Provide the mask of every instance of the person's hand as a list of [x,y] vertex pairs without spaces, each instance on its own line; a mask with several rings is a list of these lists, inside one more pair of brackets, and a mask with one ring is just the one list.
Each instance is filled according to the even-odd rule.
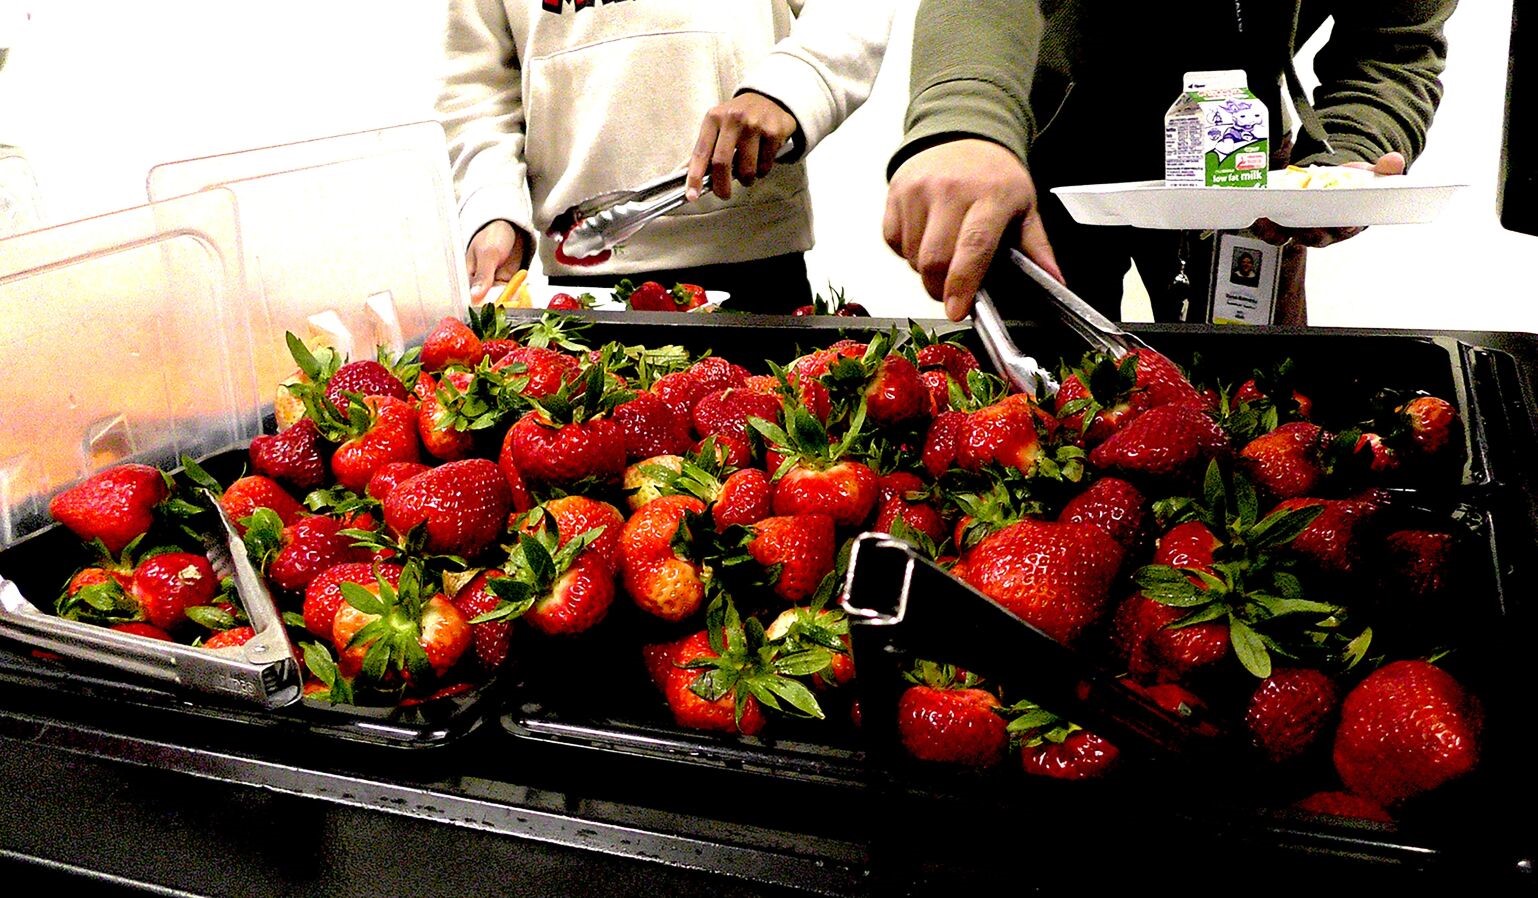
[[471,303],[479,303],[495,283],[510,281],[522,265],[525,249],[524,237],[521,231],[506,220],[495,220],[482,227],[473,237],[466,252],[466,266],[470,281]]
[[1009,240],[1055,277],[1063,280],[1040,217],[1034,183],[1021,161],[1005,147],[982,139],[963,139],[933,146],[905,160],[890,182],[883,223],[885,241],[920,274],[928,294],[944,302],[948,318],[959,321],[970,312],[976,292],[1002,239],[1009,231]]
[[[1250,229],[1259,238],[1273,244],[1282,245],[1293,243],[1309,247],[1320,248],[1348,239],[1364,231],[1366,227],[1350,227],[1297,229],[1280,226],[1267,219],[1259,219]],[[1403,155],[1397,152],[1391,152],[1384,155],[1375,163],[1370,165],[1363,162],[1346,163],[1346,167],[1369,169],[1379,175],[1402,175],[1406,169],[1406,163]]]
[[686,184],[686,196],[691,203],[701,195],[703,175],[709,170],[712,191],[723,200],[731,198],[733,176],[747,187],[769,173],[782,146],[797,130],[796,118],[777,102],[761,94],[746,92],[711,109],[705,114],[689,166]]

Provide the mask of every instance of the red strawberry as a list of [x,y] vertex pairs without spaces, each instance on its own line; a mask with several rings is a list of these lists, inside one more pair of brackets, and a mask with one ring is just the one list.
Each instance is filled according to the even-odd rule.
[[1409,401],[1396,411],[1406,419],[1414,445],[1426,455],[1434,455],[1442,451],[1449,442],[1457,417],[1455,409],[1445,400],[1430,396],[1420,396]]
[[1389,808],[1471,772],[1477,766],[1482,715],[1476,702],[1450,674],[1423,660],[1400,660],[1372,672],[1345,697],[1334,745],[1334,765],[1347,789]]
[[950,409],[950,386],[955,380],[942,370],[926,370],[920,372],[920,379],[930,398],[929,412],[932,417]]
[[249,626],[239,626],[212,634],[201,643],[203,648],[213,650],[244,645],[255,637],[255,630]]
[[1073,781],[1102,777],[1114,767],[1119,757],[1119,750],[1110,742],[1091,732],[1080,729],[1066,734],[1060,742],[1045,738],[1036,745],[1023,748],[1021,754],[1022,766],[1027,774]]
[[503,358],[493,365],[493,370],[502,372],[515,379],[525,379],[526,383],[519,392],[525,396],[538,399],[553,395],[565,384],[580,378],[581,366],[577,359],[555,350],[541,347],[519,347],[508,352]]
[[1308,422],[1294,422],[1281,425],[1271,432],[1257,437],[1247,444],[1240,452],[1241,463],[1255,484],[1278,500],[1311,494],[1319,485],[1323,478],[1322,454],[1330,438],[1319,426]]
[[692,410],[692,420],[695,433],[702,438],[714,435],[727,434],[746,436],[748,429],[748,418],[759,418],[772,422],[778,421],[780,416],[780,402],[777,397],[760,393],[741,387],[730,387],[701,396]]
[[1028,474],[1032,472],[1043,453],[1037,423],[1038,409],[1025,394],[1013,394],[998,402],[980,409],[962,418],[957,431],[956,464],[969,471],[976,471],[993,464],[1016,469]]
[[710,645],[708,633],[700,632],[663,648],[653,666],[664,671],[661,687],[676,724],[685,728],[756,736],[765,727],[766,720],[757,700],[744,695],[741,714],[737,715],[737,694],[733,690],[714,698],[706,698],[695,691],[706,669],[684,667],[691,662],[715,659],[719,657]]
[[1202,470],[1208,461],[1228,451],[1227,437],[1204,405],[1188,403],[1157,406],[1133,418],[1092,451],[1090,457],[1093,464],[1104,470],[1114,470],[1162,477],[1191,478]]
[[325,397],[335,408],[344,409],[348,406],[348,394],[356,394],[361,397],[372,396],[386,396],[403,401],[410,400],[410,394],[399,378],[381,363],[371,360],[359,360],[342,365],[326,383]]
[[1401,463],[1397,452],[1377,433],[1365,432],[1360,435],[1353,451],[1358,456],[1365,456],[1369,470],[1375,473],[1381,473],[1397,469]]
[[670,293],[677,311],[688,311],[708,304],[707,292],[701,286],[690,284],[676,283]]
[[1448,573],[1453,567],[1454,544],[1452,534],[1445,532],[1419,530],[1400,530],[1389,533],[1384,539],[1384,562],[1381,566],[1384,580],[1391,589],[1400,590],[1417,598],[1426,598],[1440,594],[1449,581]]
[[[792,389],[797,400],[817,417],[820,422],[826,423],[831,415],[831,396],[826,386],[816,380],[803,379],[796,381]],[[780,378],[772,375],[749,376],[743,383],[744,388],[755,392],[777,397],[786,395]]]
[[185,609],[195,606],[209,604],[218,590],[219,579],[204,556],[190,553],[178,552],[152,556],[135,567],[130,592],[150,624],[170,632],[186,621]]
[[130,621],[109,625],[112,630],[155,640],[171,642],[175,641],[173,637],[163,629],[147,623]]
[[397,485],[384,501],[385,523],[396,535],[402,537],[419,524],[426,523],[426,551],[473,557],[495,541],[503,532],[511,505],[511,499],[505,478],[496,464],[484,459],[469,459],[441,465]]
[[625,303],[632,311],[674,311],[676,307],[673,298],[669,292],[661,283],[654,281],[645,281],[638,285],[633,285],[627,280],[621,280],[614,291],[615,298]]
[[778,568],[773,585],[776,594],[792,603],[807,600],[815,593],[824,576],[833,570],[836,546],[833,521],[824,515],[802,515],[786,517],[768,517],[752,525],[753,537],[747,548],[752,557],[765,568]]
[[1366,798],[1345,791],[1327,791],[1313,794],[1297,802],[1294,806],[1299,810],[1318,815],[1364,820],[1387,824],[1393,824],[1393,818],[1379,805]]
[[625,467],[625,441],[619,425],[609,418],[595,418],[578,423],[555,424],[534,411],[525,414],[509,431],[504,443],[504,453],[510,452],[513,464],[527,482],[543,484],[569,484],[586,478],[617,479]]
[[510,651],[512,622],[508,620],[491,620],[478,623],[472,622],[479,616],[495,610],[502,600],[486,586],[489,579],[505,577],[505,572],[499,569],[489,569],[479,573],[462,587],[453,598],[453,604],[470,624],[473,656],[484,671],[493,672],[499,669],[506,660]]
[[473,367],[482,359],[484,352],[481,340],[465,322],[446,315],[424,339],[420,355],[423,370],[436,373],[451,365]]
[[[402,645],[409,640],[417,644],[434,674],[441,677],[447,674],[469,647],[472,640],[469,623],[447,597],[440,592],[421,604],[420,615],[414,614],[408,604],[390,597],[397,590],[382,587],[377,582],[361,586],[382,599],[384,615],[362,611],[349,602],[344,602],[337,610],[333,624],[332,640],[339,653],[339,667],[348,675],[363,668],[368,654],[381,641],[394,646],[391,652],[392,660],[406,657]],[[361,632],[371,624],[382,620],[386,625],[384,634],[370,638]],[[354,645],[353,640],[361,634],[363,638]]]
[[596,297],[590,293],[584,293],[579,296],[564,293],[558,293],[551,297],[547,304],[547,308],[553,310],[578,311],[592,308],[596,302]]
[[625,521],[624,516],[611,504],[583,496],[567,496],[549,500],[529,514],[520,528],[525,533],[537,532],[547,521],[554,525],[558,538],[558,546],[565,546],[573,539],[591,530],[600,531],[589,547],[612,569],[617,571],[620,541]]
[[428,373],[421,374],[418,382],[419,386],[426,386],[417,410],[417,426],[422,445],[428,454],[439,460],[450,461],[466,458],[474,449],[474,434],[468,430],[455,427],[456,415],[444,401],[446,395],[451,402],[470,388],[475,375],[465,371],[444,372],[441,384],[435,384]]
[[1114,639],[1133,676],[1166,679],[1181,679],[1200,669],[1216,664],[1228,656],[1231,642],[1229,626],[1226,621],[1212,621],[1175,629],[1170,626],[1188,615],[1188,610],[1160,603],[1139,593],[1127,598],[1117,609],[1113,624]]
[[751,444],[745,435],[731,434],[718,434],[696,442],[691,448],[691,452],[697,455],[704,454],[707,443],[713,443],[715,450],[714,462],[725,468],[741,468],[750,465],[753,459]]
[[420,462],[420,452],[415,412],[409,404],[397,399],[377,396],[364,398],[364,404],[372,414],[372,420],[364,432],[343,442],[332,455],[331,466],[333,474],[341,485],[355,493],[363,492],[374,472],[384,465],[393,462]]
[[520,348],[518,341],[510,338],[482,338],[483,359],[494,365],[499,362],[514,350]]
[[637,461],[661,455],[682,455],[695,443],[688,419],[680,418],[670,405],[654,393],[640,392],[630,401],[617,406],[611,416],[623,431],[627,460]]
[[1351,573],[1360,561],[1359,529],[1370,522],[1388,503],[1389,495],[1383,490],[1368,490],[1351,498],[1339,500],[1304,498],[1289,499],[1277,505],[1280,510],[1319,506],[1325,510],[1291,542],[1291,550],[1327,573]]
[[429,471],[431,466],[417,462],[393,462],[380,467],[370,478],[365,491],[368,496],[383,501],[397,485],[417,475]]
[[903,746],[909,755],[919,760],[977,767],[991,767],[1003,759],[1007,746],[1006,724],[998,699],[987,691],[975,688],[940,688],[923,684],[909,686],[898,699],[898,732]]
[[703,386],[701,395],[729,387],[742,386],[749,375],[748,370],[719,356],[708,356],[697,361],[687,369],[689,374]]
[[1160,353],[1147,349],[1132,349],[1127,355],[1137,361],[1136,376],[1137,388],[1147,393],[1153,407],[1175,403],[1201,402],[1200,394],[1175,364]]
[[963,391],[967,392],[967,376],[971,371],[979,368],[978,360],[970,351],[957,344],[945,342],[939,342],[920,347],[915,355],[918,366],[923,371],[937,369],[942,370],[961,385]]
[[874,473],[863,462],[841,461],[820,469],[797,463],[792,465],[781,477],[776,486],[773,507],[777,515],[801,515],[824,514],[832,518],[835,524],[842,527],[857,527],[869,518],[879,493]]
[[675,553],[674,540],[687,515],[699,515],[705,512],[705,504],[693,496],[675,495],[660,497],[637,510],[625,524],[621,532],[619,566],[624,586],[640,608],[666,620],[683,620],[698,611],[704,596],[704,584],[699,566],[691,560],[681,558]]
[[341,583],[353,583],[365,586],[373,585],[380,575],[392,586],[398,586],[402,570],[400,565],[388,563],[349,562],[331,566],[315,576],[305,589],[302,613],[306,629],[318,637],[327,639],[331,637],[337,609],[345,603],[341,589]]
[[1146,518],[1146,501],[1142,493],[1126,481],[1113,477],[1102,477],[1068,503],[1059,516],[1058,521],[1087,524],[1101,529],[1128,550],[1133,549],[1141,540]]
[[367,560],[368,552],[354,547],[352,539],[341,535],[344,524],[335,518],[319,515],[306,517],[283,529],[280,536],[282,545],[266,570],[267,578],[282,591],[301,592],[324,570],[346,562]]
[[963,411],[949,410],[938,413],[928,429],[922,455],[922,462],[925,469],[933,478],[938,478],[955,463],[960,436],[961,427],[967,416]]
[[864,393],[869,421],[879,427],[899,425],[926,416],[931,408],[928,391],[919,375],[918,369],[907,358],[891,353],[881,360]]
[[275,435],[258,435],[251,440],[249,451],[253,472],[270,477],[302,492],[318,488],[326,483],[327,475],[326,463],[320,447],[320,433],[314,420],[304,417]]
[[239,522],[248,517],[258,508],[267,508],[276,513],[285,526],[293,523],[305,514],[305,509],[274,480],[260,475],[250,475],[236,479],[224,492],[219,501],[221,506],[238,530],[244,533],[244,528]]
[[[1102,406],[1084,382],[1085,375],[1076,373],[1065,378],[1054,398],[1055,410],[1066,427],[1082,434],[1085,446],[1094,446],[1104,441],[1122,425],[1149,407],[1151,400],[1146,392],[1133,392],[1105,400],[1111,405]],[[1087,429],[1083,420],[1087,414],[1091,416]]]
[[1179,524],[1172,528],[1159,540],[1153,562],[1179,568],[1190,568],[1211,572],[1215,559],[1215,551],[1221,544],[1213,532],[1202,522],[1190,521]]
[[1275,671],[1260,684],[1250,701],[1244,718],[1253,742],[1272,762],[1280,763],[1301,757],[1318,743],[1330,725],[1339,707],[1340,695],[1334,682],[1318,669],[1284,668]]
[[1103,614],[1109,598],[1109,591],[1121,564],[1123,548],[1102,530],[1083,524],[1046,522],[1027,519],[995,533],[976,545],[967,555],[967,582],[1016,615],[1058,641],[1070,644]]
[[110,553],[116,555],[131,541],[148,531],[154,522],[154,507],[169,496],[169,487],[163,472],[151,466],[139,464],[122,464],[99,472],[54,496],[49,505],[50,515],[84,541],[100,539]]
[[602,621],[614,599],[614,575],[608,563],[594,551],[588,550],[576,555],[564,569],[558,568],[554,580],[539,593],[533,606],[525,616],[531,625],[547,635],[567,635],[585,632]]
[[699,374],[691,370],[669,373],[659,378],[653,386],[653,392],[671,408],[677,417],[686,422],[692,422],[692,412],[694,404],[704,395],[722,387],[712,388]]
[[719,492],[711,506],[712,517],[718,530],[723,530],[734,525],[749,525],[771,516],[774,487],[767,472],[753,468],[744,468],[734,472],[723,481]]
[[909,501],[907,495],[927,492],[925,485],[917,476],[906,472],[892,472],[878,478],[878,503],[874,528],[879,531],[890,533],[897,520],[901,519],[910,527],[937,543],[945,538],[945,521],[934,504],[927,501]]
[[[1253,403],[1263,400],[1270,400],[1269,396],[1261,390],[1255,379],[1250,379],[1243,383],[1235,393],[1233,398],[1235,403]],[[1297,416],[1303,419],[1308,419],[1312,417],[1312,402],[1309,397],[1295,390],[1291,390],[1291,397],[1296,406]]]

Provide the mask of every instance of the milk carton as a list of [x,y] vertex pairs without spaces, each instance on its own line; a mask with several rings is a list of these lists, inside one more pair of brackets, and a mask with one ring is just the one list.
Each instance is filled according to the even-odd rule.
[[1267,183],[1269,161],[1268,116],[1265,106],[1248,88],[1244,70],[1185,73],[1185,89],[1165,115],[1166,185],[1181,187],[1264,187]]

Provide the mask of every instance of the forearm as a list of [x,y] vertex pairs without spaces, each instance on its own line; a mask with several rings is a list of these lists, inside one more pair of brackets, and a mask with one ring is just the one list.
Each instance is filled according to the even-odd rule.
[[[1329,39],[1316,57],[1314,67],[1320,83],[1312,101],[1335,151],[1330,161],[1374,161],[1387,152],[1398,151],[1411,161],[1424,149],[1428,129],[1443,92],[1440,77],[1446,58],[1445,22],[1455,6],[1455,0],[1399,0],[1373,3],[1345,2],[1334,3],[1334,25]],[[1322,161],[1323,154],[1299,162]]]
[[1025,161],[1034,129],[1030,106],[1030,90],[1039,50],[1043,19],[1035,0],[924,0],[919,9],[915,25],[910,97],[903,142],[889,167],[889,174],[915,152],[950,137],[978,137],[998,143]]
[[524,123],[521,96],[521,74],[513,41],[501,0],[450,0],[445,30],[445,72],[436,108],[447,139],[454,182],[459,198],[463,236],[468,239],[490,220],[508,220],[528,235],[534,232],[524,156]]

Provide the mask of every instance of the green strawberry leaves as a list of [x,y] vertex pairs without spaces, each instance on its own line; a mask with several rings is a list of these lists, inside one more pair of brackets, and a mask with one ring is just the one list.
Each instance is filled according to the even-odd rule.
[[314,694],[313,698],[324,698],[333,704],[355,704],[355,698],[351,682],[342,676],[328,649],[315,642],[301,643],[305,666],[313,676],[326,686],[324,694]]

